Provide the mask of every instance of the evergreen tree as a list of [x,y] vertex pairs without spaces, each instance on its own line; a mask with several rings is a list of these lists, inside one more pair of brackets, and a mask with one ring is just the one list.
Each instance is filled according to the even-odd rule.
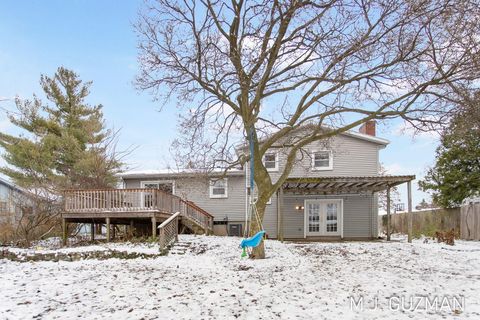
[[14,182],[23,187],[30,189],[46,189],[49,193],[58,194],[62,189],[88,187],[107,187],[114,186],[116,181],[115,175],[123,167],[114,148],[115,142],[115,133],[105,128],[102,111],[102,105],[91,106],[85,102],[92,82],[83,82],[76,73],[60,66],[53,77],[41,76],[40,83],[47,99],[51,104],[45,104],[41,99],[34,95],[32,100],[26,100],[16,99],[17,112],[9,114],[10,121],[18,127],[24,130],[24,134],[17,136],[0,133],[0,145],[5,150],[3,157],[8,165],[0,168],[0,172],[12,178]]
[[460,205],[466,198],[480,194],[480,93],[477,93],[474,99],[468,99],[462,109],[458,113],[454,115],[450,124],[443,132],[441,138],[441,145],[437,148],[436,155],[436,163],[434,167],[428,170],[424,180],[419,182],[420,188],[425,191],[433,191],[433,202],[445,207],[452,207]]

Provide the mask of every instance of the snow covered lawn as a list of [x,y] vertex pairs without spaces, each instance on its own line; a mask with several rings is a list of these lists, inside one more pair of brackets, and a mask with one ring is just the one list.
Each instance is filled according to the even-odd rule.
[[[0,319],[69,319],[74,318],[97,319],[236,319],[348,319],[352,318],[381,319],[399,319],[480,318],[480,243],[459,241],[452,247],[418,240],[411,244],[400,242],[297,243],[266,242],[268,259],[257,261],[240,259],[239,238],[181,236],[177,252],[184,243],[187,249],[184,255],[177,254],[147,259],[120,259],[68,261],[18,262],[0,259]],[[158,249],[155,245],[139,244],[107,244],[109,245],[59,249],[64,251],[115,250],[156,254]],[[453,305],[453,297],[464,298],[463,309]],[[53,251],[40,248],[26,252],[16,248],[18,254],[33,254],[40,251]],[[421,297],[428,297],[433,304],[437,297],[437,305],[426,305]],[[352,309],[352,297],[358,305]],[[363,296],[363,309],[360,302]]]

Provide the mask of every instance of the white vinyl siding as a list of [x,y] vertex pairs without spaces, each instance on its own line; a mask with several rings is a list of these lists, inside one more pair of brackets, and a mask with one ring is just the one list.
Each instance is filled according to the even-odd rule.
[[284,237],[287,239],[302,239],[305,235],[305,229],[304,210],[296,210],[296,206],[303,206],[305,199],[317,199],[321,200],[328,199],[343,199],[342,207],[343,211],[342,223],[343,225],[343,238],[358,238],[371,239],[376,237],[378,231],[376,226],[378,217],[377,204],[377,199],[376,195],[357,195],[353,194],[345,195],[310,195],[306,196],[285,194],[283,210],[284,214]]

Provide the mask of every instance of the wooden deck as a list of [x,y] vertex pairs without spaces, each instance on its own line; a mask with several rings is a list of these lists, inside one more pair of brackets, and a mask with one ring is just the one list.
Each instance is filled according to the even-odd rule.
[[[162,228],[157,233],[157,224],[166,221],[170,223],[166,228],[173,229],[172,225],[177,224],[177,230],[179,221],[195,232],[202,232],[208,234],[213,231],[213,216],[192,202],[184,200],[179,197],[157,189],[106,189],[68,190],[64,192],[64,211],[62,215],[64,227],[64,239],[66,239],[67,223],[90,223],[93,229],[95,224],[107,224],[107,240],[110,239],[109,232],[111,224],[116,224],[134,227],[136,223],[151,224],[151,234],[155,237],[159,232],[162,236]],[[174,215],[176,219],[169,219]],[[92,231],[92,239],[94,236]]]

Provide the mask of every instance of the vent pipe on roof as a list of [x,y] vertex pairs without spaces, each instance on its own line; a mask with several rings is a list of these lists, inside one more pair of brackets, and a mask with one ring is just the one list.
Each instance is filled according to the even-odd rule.
[[376,121],[374,120],[370,120],[363,124],[362,124],[359,130],[360,133],[372,136],[376,136]]

